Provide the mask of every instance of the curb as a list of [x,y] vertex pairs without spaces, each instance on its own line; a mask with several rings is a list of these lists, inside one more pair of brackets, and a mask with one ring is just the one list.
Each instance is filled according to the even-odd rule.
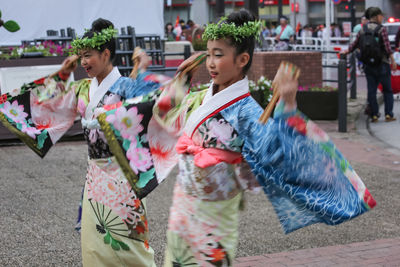
[[[379,143],[379,145],[386,149],[387,149],[391,150],[389,151],[395,154],[400,155],[400,149],[391,145],[380,138],[379,136],[375,135],[371,128],[371,123],[368,116],[363,113],[358,114],[360,115],[356,122],[356,129],[358,133],[365,136],[366,135],[370,135],[368,136],[374,138],[375,142]],[[378,99],[378,104],[380,107],[383,103],[383,95],[379,95],[377,101]]]

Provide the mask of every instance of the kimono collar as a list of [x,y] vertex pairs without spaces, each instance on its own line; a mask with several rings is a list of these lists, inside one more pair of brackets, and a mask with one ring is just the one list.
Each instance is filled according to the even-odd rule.
[[110,88],[121,76],[121,75],[117,67],[114,67],[110,73],[104,78],[100,85],[99,86],[97,78],[93,78],[93,79],[90,85],[89,96],[89,103],[86,110],[85,114],[85,118],[88,119],[92,119],[93,113],[93,111],[104,96],[105,94]]
[[249,84],[247,76],[245,78],[233,84],[221,91],[213,95],[213,83],[210,85],[201,105],[194,111],[192,113],[188,119],[184,130],[188,136],[192,136],[195,131],[204,121],[218,113],[222,110],[228,107],[238,101],[250,95],[249,90]]

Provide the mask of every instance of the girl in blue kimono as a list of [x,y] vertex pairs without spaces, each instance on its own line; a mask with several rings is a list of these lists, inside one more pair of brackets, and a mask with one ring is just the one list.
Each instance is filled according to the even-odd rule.
[[[169,220],[165,266],[232,266],[238,239],[239,213],[243,192],[249,190],[263,189],[271,201],[286,233],[313,223],[320,222],[336,224],[357,216],[375,205],[374,201],[358,176],[329,140],[328,136],[313,123],[296,110],[296,94],[298,83],[291,69],[280,69],[275,80],[281,97],[274,114],[274,118],[264,125],[257,121],[263,111],[249,93],[249,86],[246,74],[251,65],[256,36],[258,36],[260,26],[249,12],[242,10],[232,14],[215,25],[208,25],[202,38],[208,40],[206,65],[213,82],[207,90],[190,94],[177,106],[168,111],[172,114],[181,114],[181,131],[176,130],[180,136],[176,146],[179,168]],[[168,121],[168,114],[159,116],[159,121]],[[158,117],[156,107],[154,116]],[[199,103],[196,107],[191,103]]]

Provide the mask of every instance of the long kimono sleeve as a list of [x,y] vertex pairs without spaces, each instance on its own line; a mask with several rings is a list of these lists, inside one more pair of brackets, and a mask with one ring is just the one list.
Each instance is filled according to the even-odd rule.
[[[155,90],[154,85],[148,81],[159,81],[161,77],[152,73],[146,76],[140,76],[134,81],[134,87],[139,88],[141,92],[151,91],[150,93],[127,99],[116,106],[104,106],[106,112],[97,117],[112,152],[115,156],[125,175],[139,197],[143,198],[165,179],[176,164],[178,159],[175,147],[179,133],[183,127],[188,109],[196,103],[196,101],[186,102],[189,91],[188,77],[183,75],[159,84],[159,88]],[[123,90],[132,91],[128,86],[124,86]],[[200,64],[202,57],[193,64]]]
[[259,124],[258,119],[262,112],[261,107],[257,108],[254,99],[246,98],[241,105],[232,106],[222,112],[223,116],[232,124],[244,141],[242,154],[251,167],[253,173],[271,202],[276,212],[284,231],[288,233],[314,223],[325,223],[329,225],[335,225],[351,219],[373,208],[376,204],[368,190],[354,170],[329,138],[327,134],[300,112],[295,110],[283,112],[285,108],[283,102],[276,107],[274,118],[269,120],[267,124]]
[[45,77],[30,83],[24,85],[20,88],[14,89],[11,93],[3,94],[0,101],[0,119],[4,126],[16,135],[36,153],[40,156],[44,157],[52,145],[56,143],[59,139],[73,124],[76,114],[76,94],[75,90],[80,86],[78,83],[67,84],[68,77],[59,74],[53,77]]
[[123,101],[116,104],[103,106],[105,112],[99,115],[97,119],[106,138],[111,151],[112,152],[130,184],[140,199],[145,197],[149,193],[160,183],[162,179],[156,171],[156,166],[154,158],[155,150],[152,146],[150,135],[159,130],[155,130],[152,120],[152,114],[153,108],[165,85],[170,79],[154,74],[144,73],[141,75],[139,74],[135,80],[127,78],[119,79],[110,90],[112,92],[128,98]]

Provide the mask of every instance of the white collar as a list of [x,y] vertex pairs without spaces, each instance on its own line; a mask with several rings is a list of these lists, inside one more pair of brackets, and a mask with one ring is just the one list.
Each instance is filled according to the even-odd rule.
[[121,75],[117,67],[113,67],[112,71],[104,78],[100,85],[99,86],[97,78],[93,78],[92,83],[91,81],[89,92],[89,103],[86,110],[85,114],[85,118],[88,119],[92,119],[93,113],[93,111],[101,100],[105,94],[109,89],[121,76]]
[[231,102],[239,98],[249,92],[248,78],[247,77],[233,84],[221,91],[213,95],[213,83],[210,85],[201,105],[197,109],[193,111],[188,119],[184,130],[187,135],[191,136],[196,129],[199,124],[206,118],[212,114],[220,111],[227,107],[226,105]]

